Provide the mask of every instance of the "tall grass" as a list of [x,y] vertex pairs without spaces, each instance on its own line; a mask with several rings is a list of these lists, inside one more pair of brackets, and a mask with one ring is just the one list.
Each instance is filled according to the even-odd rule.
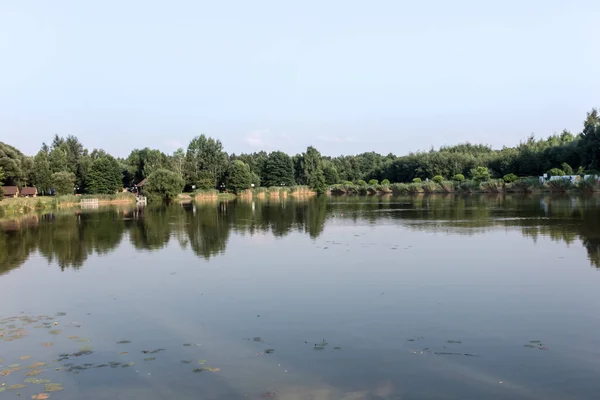
[[570,180],[564,179],[560,179],[558,180],[552,180],[547,182],[547,186],[549,187],[551,192],[558,193],[564,193],[571,189],[575,187],[571,182]]
[[493,179],[481,183],[481,188],[484,192],[491,193],[500,193],[504,192],[505,188],[505,184],[503,180],[497,179],[499,180],[493,180]]
[[513,183],[512,188],[513,191],[524,193],[530,193],[542,187],[538,178],[524,178],[526,179],[521,179]]
[[458,190],[464,193],[473,193],[477,192],[481,190],[481,186],[480,183],[472,180],[468,180],[470,181],[462,181],[458,187]]
[[424,192],[427,193],[435,193],[440,191],[441,187],[436,183],[432,181],[428,181],[430,182],[425,182],[421,183],[421,187]]
[[582,179],[578,182],[577,187],[578,190],[586,193],[598,191],[600,190],[599,184],[596,178],[594,177],[587,177],[589,178]]

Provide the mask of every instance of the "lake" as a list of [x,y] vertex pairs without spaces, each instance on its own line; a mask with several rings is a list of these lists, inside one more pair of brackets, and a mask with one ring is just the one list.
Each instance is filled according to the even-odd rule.
[[600,197],[507,196],[344,197],[277,200],[243,200],[161,208],[69,210],[0,223],[0,383],[0,398],[106,399],[442,399],[597,399],[600,385]]

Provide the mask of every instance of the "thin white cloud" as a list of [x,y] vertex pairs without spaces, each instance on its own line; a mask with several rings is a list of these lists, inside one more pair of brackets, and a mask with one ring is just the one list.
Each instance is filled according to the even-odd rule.
[[245,143],[254,149],[262,150],[271,147],[267,144],[267,140],[266,138],[269,134],[269,130],[262,129],[260,130],[255,130],[247,133],[244,139]]

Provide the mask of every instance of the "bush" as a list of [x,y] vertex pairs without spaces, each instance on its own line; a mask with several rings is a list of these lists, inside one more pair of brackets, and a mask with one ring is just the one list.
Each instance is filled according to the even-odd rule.
[[431,182],[426,182],[421,184],[421,186],[424,192],[427,193],[434,193],[438,191],[439,191],[439,186],[437,183],[430,181]]
[[144,187],[144,192],[151,200],[155,201],[159,200],[168,202],[177,197],[182,192],[184,185],[184,181],[180,175],[172,171],[164,169],[158,169],[148,176],[147,184]]
[[458,187],[460,191],[467,193],[472,193],[480,190],[480,183],[476,181],[470,180],[469,181],[465,181],[461,183]]
[[368,185],[371,186],[377,186],[379,184],[378,180],[374,179],[372,179],[368,181]]
[[518,179],[517,175],[513,174],[514,173],[511,173],[504,175],[503,180],[507,183],[512,183],[517,181]]
[[420,183],[422,182],[421,178],[417,178],[419,177],[415,178],[411,181],[414,183]]
[[384,179],[383,181],[382,179],[381,185],[384,186],[390,186],[390,181],[388,179]]
[[408,192],[408,188],[407,184],[403,183],[396,183],[392,185],[391,184],[392,193],[395,194],[405,194]]
[[547,184],[551,191],[554,192],[565,192],[573,188],[574,186],[569,179],[558,179],[558,180],[548,181]]
[[422,193],[424,191],[420,182],[414,182],[407,185],[407,191],[412,194]]
[[574,175],[574,172],[572,167],[568,164],[564,162],[561,164],[561,168],[565,173],[567,175]]
[[482,166],[478,166],[478,167],[471,169],[470,172],[471,176],[474,181],[476,181],[480,182],[488,180],[491,178],[491,174],[488,168]]
[[465,180],[465,176],[464,175],[459,173],[460,174],[456,174],[453,176],[453,180],[457,182],[463,182]]
[[484,192],[499,193],[503,192],[505,187],[504,182],[503,180],[491,180],[481,183],[481,187]]
[[362,186],[367,186],[367,182],[363,180],[359,180],[357,183],[357,185]]
[[437,175],[432,178],[433,183],[434,182],[440,184],[444,181],[444,177],[440,175]]
[[594,177],[593,176],[583,179],[582,179],[578,182],[577,187],[580,191],[587,192],[589,192],[598,191],[599,187],[598,180]]
[[532,192],[537,188],[541,186],[540,182],[538,178],[529,178],[525,179],[521,179],[515,182],[514,181],[513,187],[516,191],[523,192]]
[[447,193],[449,193],[454,192],[455,188],[455,185],[453,181],[443,181],[440,185],[443,191]]
[[551,168],[547,173],[549,177],[556,176],[565,176],[565,172],[562,170],[558,168]]

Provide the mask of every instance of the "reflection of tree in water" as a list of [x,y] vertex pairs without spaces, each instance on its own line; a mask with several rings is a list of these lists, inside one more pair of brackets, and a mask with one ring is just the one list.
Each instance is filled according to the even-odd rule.
[[218,202],[181,206],[143,208],[124,213],[115,209],[54,214],[22,220],[14,223],[3,223],[0,227],[0,273],[19,267],[36,249],[50,262],[55,262],[62,268],[70,267],[79,268],[92,253],[101,254],[111,252],[121,241],[125,230],[129,231],[129,240],[136,249],[157,250],[167,245],[173,236],[183,248],[189,245],[197,256],[208,259],[224,252],[232,230],[242,235],[271,232],[274,236],[283,237],[294,231],[306,233],[314,239],[323,232],[327,218],[341,218],[354,221],[366,221],[373,224],[389,222],[402,225],[415,230],[471,235],[499,227],[520,229],[522,234],[535,240],[540,236],[569,244],[581,239],[593,266],[600,268],[600,202],[598,197],[545,196],[514,196],[504,195],[482,196],[433,195],[401,198],[387,196],[295,199],[269,200],[244,199],[228,202]]
[[211,203],[197,206],[190,212],[186,212],[186,216],[185,229],[187,233],[190,247],[197,256],[208,259],[225,251],[226,245],[229,238],[232,223],[229,218],[229,203],[223,202],[221,203]]
[[130,241],[136,249],[145,250],[157,250],[162,248],[167,245],[170,239],[173,227],[170,223],[170,217],[179,210],[176,206],[170,207],[161,206],[159,207],[150,207],[146,209],[141,209],[134,214],[132,219],[129,220],[127,225]]

